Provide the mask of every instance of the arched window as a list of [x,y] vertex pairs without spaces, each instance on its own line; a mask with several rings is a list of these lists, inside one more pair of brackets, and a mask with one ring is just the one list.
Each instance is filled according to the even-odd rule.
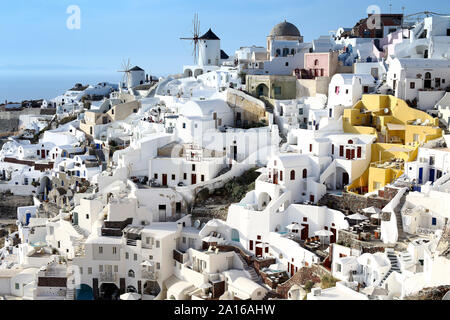
[[295,170],[291,170],[290,174],[290,178],[291,180],[295,180]]
[[315,66],[319,65],[319,60],[317,59],[315,59],[314,64]]
[[135,276],[135,272],[134,271],[130,269],[128,272],[128,277],[130,277],[134,278]]
[[303,169],[303,178],[307,178],[307,169]]
[[349,139],[351,140],[348,140],[348,144],[353,144],[353,140]]
[[431,79],[431,73],[430,72],[426,72],[425,75],[425,79]]
[[137,292],[136,288],[133,286],[131,285],[127,287],[127,292],[129,292],[133,293]]

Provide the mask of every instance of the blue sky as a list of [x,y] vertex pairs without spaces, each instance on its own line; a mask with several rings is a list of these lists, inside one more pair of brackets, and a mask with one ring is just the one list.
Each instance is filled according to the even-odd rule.
[[[441,0],[421,1],[417,0],[345,1],[319,0],[230,0],[226,1],[204,0],[130,0],[124,1],[108,0],[15,0],[2,2],[0,13],[0,101],[28,98],[52,97],[76,82],[120,81],[120,76],[117,72],[124,58],[130,58],[132,63],[140,66],[153,75],[164,75],[182,72],[182,64],[192,63],[191,44],[187,41],[181,41],[178,37],[191,35],[193,14],[199,13],[201,31],[205,32],[210,26],[221,39],[221,46],[230,56],[239,46],[254,45],[265,45],[265,38],[275,24],[285,19],[298,27],[305,40],[309,41],[341,26],[350,27],[366,15],[367,6],[374,4],[380,6],[383,13],[389,12],[389,3],[392,3],[392,13],[400,13],[405,5],[405,13],[409,14],[425,10],[446,13],[450,6]],[[69,30],[65,24],[69,16],[66,12],[68,5],[78,5],[81,10],[81,30]]]

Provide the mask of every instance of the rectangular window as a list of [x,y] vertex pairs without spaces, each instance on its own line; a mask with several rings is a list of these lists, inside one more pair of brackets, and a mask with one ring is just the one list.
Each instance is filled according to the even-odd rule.
[[156,172],[154,175],[154,179],[158,179],[158,174]]
[[201,176],[201,181],[203,182],[205,178],[203,174]]
[[99,272],[103,272],[103,265],[99,265]]
[[150,237],[146,237],[146,244],[150,244]]
[[339,156],[341,156],[341,158],[344,154],[344,146],[341,145],[340,147]]
[[79,266],[80,274],[83,274],[83,269],[84,268],[80,267]]
[[88,274],[92,274],[92,267],[88,267]]
[[182,241],[184,245],[186,242],[186,237],[182,237]]
[[183,179],[186,180],[187,178],[187,173],[183,173]]
[[129,259],[129,254],[127,251],[125,254],[125,258],[128,259]]
[[159,248],[160,246],[160,242],[158,239],[156,242],[156,248]]
[[101,246],[99,246],[99,254],[103,254],[103,247]]
[[156,269],[159,270],[160,268],[160,264],[158,261],[156,264]]
[[134,260],[137,261],[137,254],[135,252],[134,256]]
[[175,174],[172,174],[171,178],[172,176],[172,180],[175,180]]
[[113,248],[113,254],[117,254],[117,247],[113,247],[112,250]]
[[415,82],[410,82],[410,89],[414,89],[415,87]]
[[432,219],[432,224],[434,227],[437,223],[437,220],[434,216]]
[[15,289],[18,290],[19,290],[20,286],[19,283],[15,283]]
[[118,272],[118,265],[115,265],[114,268],[114,272]]
[[274,94],[277,95],[281,95],[281,87],[274,87]]
[[192,164],[192,171],[195,172],[195,168],[196,170],[195,165],[195,164]]

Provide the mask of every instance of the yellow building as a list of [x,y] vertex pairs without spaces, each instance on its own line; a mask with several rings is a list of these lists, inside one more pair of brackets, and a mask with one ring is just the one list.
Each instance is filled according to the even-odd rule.
[[377,141],[372,146],[371,164],[364,174],[347,187],[348,192],[366,193],[374,191],[383,187],[402,175],[404,170],[404,163],[408,161],[414,161],[417,155],[418,147],[424,143],[442,136],[442,132],[438,125],[439,120],[419,110],[411,108],[404,101],[393,96],[385,95],[363,95],[362,99],[353,106],[353,108],[344,110],[343,119],[343,127],[345,132],[350,133],[371,134],[377,136]]

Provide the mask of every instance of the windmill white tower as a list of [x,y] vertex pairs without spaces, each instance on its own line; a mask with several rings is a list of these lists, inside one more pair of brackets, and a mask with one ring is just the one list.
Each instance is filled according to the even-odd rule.
[[137,66],[130,68],[131,67],[129,58],[127,62],[123,61],[122,68],[124,70],[120,70],[117,72],[122,72],[124,73],[120,87],[121,88],[125,86],[129,89],[134,87],[145,83],[145,71],[141,68]]
[[199,38],[199,66],[219,66],[221,55],[220,42],[220,38],[210,29],[206,33]]

